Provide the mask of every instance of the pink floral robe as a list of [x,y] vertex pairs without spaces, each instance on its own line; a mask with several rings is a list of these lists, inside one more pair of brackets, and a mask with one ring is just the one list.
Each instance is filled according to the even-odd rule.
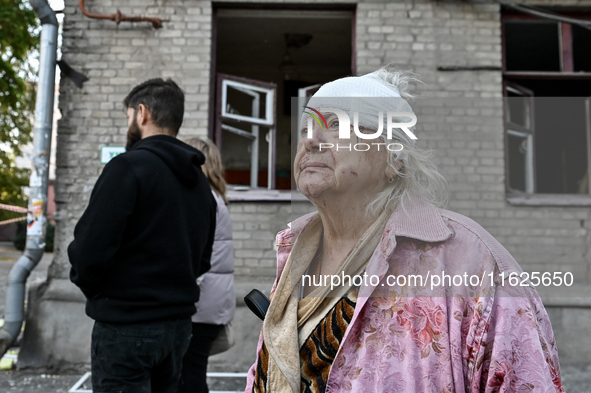
[[[459,214],[439,209],[425,202],[418,202],[395,211],[387,223],[380,243],[373,254],[366,269],[366,274],[380,276],[378,285],[362,285],[353,317],[336,356],[328,378],[326,392],[537,392],[564,392],[561,382],[557,350],[550,322],[542,303],[532,287],[517,287],[501,286],[498,282],[499,273],[523,272],[506,249],[476,222]],[[434,275],[446,274],[485,277],[479,290],[463,286],[455,287],[452,292],[431,291],[429,287],[388,285],[385,281],[388,275]],[[293,222],[290,227],[277,235],[278,254],[277,259],[279,278],[296,238],[315,212]],[[251,392],[256,363],[249,370],[245,392]],[[263,343],[261,333],[257,353]],[[491,283],[491,271],[496,283]]]

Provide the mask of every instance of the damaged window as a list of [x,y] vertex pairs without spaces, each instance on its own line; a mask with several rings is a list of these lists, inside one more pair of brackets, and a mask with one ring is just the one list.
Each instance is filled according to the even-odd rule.
[[354,5],[331,6],[329,10],[312,5],[244,5],[215,3],[213,11],[213,48],[212,67],[215,76],[210,115],[210,135],[220,149],[227,182],[235,188],[246,191],[267,188],[292,190],[292,159],[297,140],[292,140],[292,97],[308,96],[323,83],[350,75],[355,74],[354,59]]
[[591,109],[590,105],[591,89],[591,62],[588,49],[591,38],[591,30],[565,23],[538,19],[524,16],[503,15],[504,112],[508,194],[590,194],[589,180],[591,145]]

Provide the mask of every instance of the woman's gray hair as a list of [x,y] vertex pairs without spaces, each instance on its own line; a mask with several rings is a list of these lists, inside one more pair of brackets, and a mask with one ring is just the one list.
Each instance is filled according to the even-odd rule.
[[[448,199],[447,181],[439,171],[431,159],[433,155],[432,151],[419,148],[415,143],[408,143],[395,137],[396,141],[403,144],[403,151],[399,152],[387,150],[387,165],[394,170],[395,175],[384,191],[380,192],[376,198],[368,206],[368,213],[376,215],[389,206],[393,207],[399,205],[404,209],[405,202],[409,202],[414,198],[419,197],[439,207],[445,207]],[[406,99],[412,99],[416,96],[412,94],[411,89],[414,85],[425,86],[414,72],[400,70],[395,65],[388,65],[374,72],[379,78],[397,87],[401,96]],[[387,143],[386,136],[382,135],[383,142]]]

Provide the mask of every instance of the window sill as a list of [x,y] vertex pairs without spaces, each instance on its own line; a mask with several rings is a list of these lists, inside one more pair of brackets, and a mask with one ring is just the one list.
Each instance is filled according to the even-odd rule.
[[562,206],[585,207],[591,206],[591,195],[587,194],[507,194],[507,200],[510,205],[529,206]]
[[308,202],[308,199],[303,196],[300,192],[288,190],[271,190],[263,188],[254,188],[235,186],[228,186],[227,197],[230,202],[282,202],[280,203],[289,202]]
[[572,80],[587,79],[591,79],[591,72],[558,72],[536,71],[506,71],[502,73],[505,78],[526,79],[567,79]]

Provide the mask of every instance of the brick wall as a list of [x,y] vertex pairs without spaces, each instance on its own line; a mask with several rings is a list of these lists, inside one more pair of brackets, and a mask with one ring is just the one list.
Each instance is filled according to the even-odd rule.
[[235,257],[235,274],[239,279],[264,277],[268,281],[272,281],[276,272],[276,256],[275,237],[278,232],[287,228],[287,223],[300,216],[315,210],[310,203],[288,202],[279,203],[275,202],[262,202],[258,203],[246,202],[232,202],[229,207],[233,222]]
[[[364,74],[392,61],[419,73],[426,84],[425,99],[418,104],[420,143],[434,150],[436,160],[450,182],[450,208],[471,217],[480,223],[504,244],[526,270],[557,271],[572,271],[579,282],[591,282],[591,262],[587,247],[591,242],[591,210],[586,207],[536,207],[512,206],[506,202],[501,91],[501,71],[437,71],[442,67],[501,66],[500,7],[493,3],[417,1],[362,1],[357,4],[356,19],[357,73]],[[150,77],[172,77],[179,81],[186,92],[187,102],[183,136],[206,134],[209,102],[211,33],[211,3],[202,1],[128,2],[120,9],[123,14],[158,16],[169,19],[160,30],[153,30],[148,23],[123,23],[117,27],[112,21],[91,20],[81,15],[75,0],[67,0],[62,51],[65,61],[91,78],[80,90],[67,80],[61,84],[60,106],[63,116],[58,129],[56,194],[58,227],[56,254],[50,276],[67,278],[68,265],[65,248],[71,239],[73,227],[86,205],[93,186],[103,166],[98,161],[99,144],[124,144],[126,125],[120,102],[134,85]],[[273,243],[275,232],[284,228],[292,206],[285,204],[239,202],[232,204],[237,272],[246,277],[272,276],[275,270]],[[110,0],[94,0],[86,4],[93,13],[112,13],[120,5]],[[534,2],[540,4],[591,5],[590,0],[573,2]]]
[[[419,121],[418,134],[422,145],[433,150],[440,169],[450,183],[450,199],[449,208],[473,218],[487,229],[507,248],[526,271],[569,271],[574,274],[576,283],[587,284],[591,281],[591,257],[588,250],[591,243],[591,211],[588,207],[514,206],[507,203],[505,195],[505,179],[502,105],[501,42],[500,7],[496,4],[455,2],[414,1],[416,2],[359,3],[357,10],[357,61],[359,74],[373,71],[381,65],[395,60],[402,67],[419,73],[426,86],[423,96],[415,105]],[[498,67],[500,71],[437,71],[442,68],[475,66]],[[590,6],[591,2],[534,1],[538,5],[568,5]]]
[[86,2],[87,8],[92,13],[112,14],[118,9],[125,15],[158,16],[165,20],[161,29],[154,30],[149,23],[122,23],[118,26],[112,21],[90,19],[82,15],[76,0],[66,0],[62,49],[63,58],[74,68],[91,78],[80,90],[68,79],[61,82],[59,107],[63,116],[58,126],[56,198],[58,226],[55,259],[50,271],[50,277],[68,278],[67,246],[71,240],[74,226],[87,205],[91,190],[104,165],[99,162],[99,145],[124,145],[127,127],[122,101],[132,87],[147,79],[156,77],[173,78],[181,83],[186,96],[185,117],[180,138],[207,134],[211,49],[211,3],[206,1],[128,1],[123,4],[108,0]]

